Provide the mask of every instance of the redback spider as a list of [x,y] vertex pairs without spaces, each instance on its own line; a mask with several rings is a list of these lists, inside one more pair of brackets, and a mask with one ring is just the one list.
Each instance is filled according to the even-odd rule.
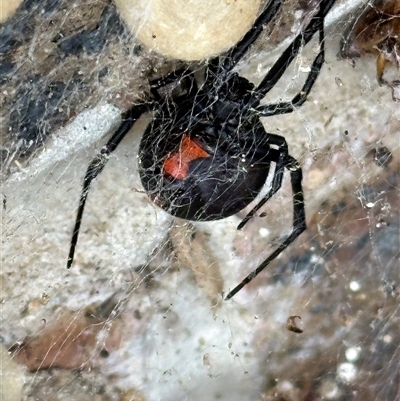
[[[134,106],[123,115],[121,125],[89,165],[84,180],[67,263],[68,268],[72,265],[85,204],[92,182],[99,174],[107,163],[109,157],[133,125],[143,113],[153,111],[154,115],[142,138],[139,150],[139,171],[143,186],[152,201],[170,214],[187,220],[206,221],[222,219],[237,213],[243,209],[255,199],[265,185],[270,169],[271,162],[275,163],[270,189],[240,223],[237,228],[241,229],[247,222],[281,187],[284,169],[290,173],[293,196],[293,228],[291,234],[279,245],[275,251],[226,296],[227,301],[256,276],[306,229],[304,202],[302,187],[302,171],[298,163],[289,153],[285,138],[276,134],[266,133],[259,117],[290,113],[303,104],[317,79],[324,62],[324,19],[336,0],[321,0],[317,13],[281,55],[257,87],[233,71],[234,68],[263,30],[263,26],[275,18],[283,1],[271,0],[242,40],[225,54],[211,60],[204,70],[204,81],[198,86],[194,73],[189,70],[176,71],[150,83],[152,99],[145,103]],[[308,43],[318,31],[320,51],[315,58],[302,89],[291,101],[260,105],[260,101],[273,88],[304,45]],[[158,89],[173,83],[180,83],[183,91],[176,97],[159,95]]]

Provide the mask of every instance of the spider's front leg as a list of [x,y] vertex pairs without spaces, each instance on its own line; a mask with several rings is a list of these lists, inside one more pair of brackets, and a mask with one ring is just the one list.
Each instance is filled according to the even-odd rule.
[[188,93],[194,94],[198,91],[198,87],[192,71],[186,68],[184,68],[172,72],[165,76],[160,78],[155,79],[150,82],[150,90],[152,95],[154,99],[159,101],[162,100],[159,93],[158,94],[158,89],[165,87],[173,83],[184,86]]
[[87,169],[83,182],[77,214],[73,231],[67,263],[67,268],[70,268],[73,262],[74,256],[79,234],[83,214],[87,198],[92,182],[101,172],[108,161],[110,155],[118,146],[127,133],[142,114],[152,109],[152,103],[134,106],[125,113],[123,115],[121,124],[106,144],[90,163]]
[[[326,0],[321,2],[319,11],[307,26],[292,42],[285,50],[272,67],[255,90],[254,99],[255,97],[255,106],[262,116],[266,116],[282,114],[291,112],[302,105],[306,100],[319,75],[325,60],[325,48],[324,19],[336,0]],[[316,32],[319,32],[319,39],[320,49],[312,65],[310,72],[304,85],[301,91],[295,96],[291,102],[283,102],[275,104],[260,106],[257,104],[276,84],[299,53],[303,46],[310,42]]]
[[279,146],[278,150],[270,149],[269,153],[276,165],[270,190],[256,206],[250,211],[239,225],[237,229],[241,229],[254,214],[281,188],[284,169],[290,172],[293,206],[293,224],[292,231],[288,237],[279,245],[277,249],[254,270],[238,285],[226,295],[225,300],[229,300],[247,284],[252,280],[293,242],[295,241],[306,228],[306,223],[304,199],[302,184],[302,171],[300,165],[293,157],[288,154],[288,149],[286,141],[283,137],[276,135],[269,134],[268,141],[271,145]]

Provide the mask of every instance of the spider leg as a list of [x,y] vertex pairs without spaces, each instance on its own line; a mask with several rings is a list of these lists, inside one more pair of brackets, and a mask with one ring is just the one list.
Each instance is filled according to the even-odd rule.
[[[318,76],[324,62],[324,31],[323,27],[324,17],[333,4],[334,0],[329,0],[320,5],[318,16],[313,19],[302,33],[298,35],[288,48],[284,52],[255,91],[255,98],[259,101],[277,82],[298,53],[303,43],[308,43],[316,32],[319,31],[320,51],[314,61],[310,72],[301,92],[295,96],[291,102],[285,102],[257,108],[263,116],[275,114],[289,113],[304,103]],[[254,278],[289,246],[306,228],[304,199],[302,187],[302,171],[297,161],[288,154],[286,141],[279,136],[271,135],[268,142],[279,146],[279,154],[270,191],[263,198],[248,214],[239,225],[238,229],[242,228],[247,222],[281,187],[284,167],[290,171],[291,183],[293,195],[293,226],[291,234],[280,244],[276,250],[253,271],[238,285],[226,295],[225,301],[230,299]]]
[[266,260],[265,260],[254,270],[238,285],[234,289],[229,292],[225,298],[225,300],[229,300],[247,284],[252,280],[277,257],[293,242],[297,239],[297,238],[306,228],[305,212],[304,199],[301,181],[302,181],[302,172],[296,160],[290,156],[287,156],[284,167],[290,171],[291,184],[293,195],[293,228],[291,233]]
[[266,8],[259,16],[252,27],[238,43],[223,56],[217,57],[210,62],[209,68],[214,72],[219,68],[221,68],[227,72],[231,70],[238,62],[248,50],[249,48],[258,37],[263,30],[265,25],[266,25],[275,17],[282,5],[282,0],[271,0]]
[[259,111],[261,117],[264,117],[277,115],[290,113],[303,105],[307,98],[318,77],[324,62],[324,55],[323,50],[317,56],[314,61],[309,74],[304,85],[299,93],[293,97],[292,101],[288,102],[281,102],[273,104],[262,105],[257,107],[257,111]]
[[313,17],[311,21],[307,26],[293,41],[285,50],[272,67],[256,89],[254,95],[255,103],[253,107],[257,107],[259,102],[276,84],[285,72],[290,64],[298,54],[303,45],[306,45],[312,38],[317,31],[319,31],[320,52],[318,54],[314,62],[310,73],[311,77],[315,76],[310,86],[310,91],[324,62],[324,19],[336,0],[328,0],[321,2],[319,11],[317,15]]
[[80,228],[86,202],[91,186],[92,182],[101,172],[108,161],[109,156],[118,146],[130,129],[142,114],[153,109],[157,101],[162,99],[158,93],[157,89],[179,80],[183,81],[188,89],[188,93],[196,93],[198,90],[195,78],[192,72],[186,69],[181,69],[171,73],[164,77],[154,80],[150,82],[150,90],[154,98],[154,102],[141,104],[133,107],[123,114],[122,119],[122,123],[106,144],[90,163],[87,169],[83,182],[78,209],[71,241],[67,264],[67,268],[70,268],[73,262],[76,247],[79,235]]
[[278,192],[282,185],[283,174],[285,168],[288,164],[288,158],[290,157],[288,153],[288,146],[286,140],[282,137],[278,135],[268,134],[268,143],[271,145],[276,145],[280,149],[269,149],[268,154],[272,161],[275,161],[276,165],[270,189],[266,195],[261,200],[245,217],[237,227],[238,230],[242,229],[247,222],[251,219],[276,192]]
[[122,123],[106,144],[90,163],[87,169],[83,182],[77,214],[73,231],[67,263],[67,268],[70,268],[72,264],[77,243],[83,214],[87,198],[92,182],[101,172],[105,166],[109,158],[109,156],[118,146],[127,133],[141,115],[151,109],[152,104],[141,104],[133,107],[123,114],[122,119]]
[[[263,117],[274,115],[284,114],[293,112],[295,109],[300,107],[306,100],[308,95],[312,89],[318,77],[324,63],[325,59],[324,36],[324,32],[323,15],[319,21],[319,33],[320,51],[314,60],[306,80],[300,92],[293,98],[291,102],[281,102],[274,104],[270,104],[256,107]],[[322,8],[319,12],[322,13]]]
[[188,89],[188,92],[192,93],[196,93],[198,90],[197,84],[192,71],[185,69],[180,69],[172,72],[163,77],[150,81],[150,91],[155,100],[162,100],[157,90],[162,87],[166,86],[175,82],[178,83],[181,81]]

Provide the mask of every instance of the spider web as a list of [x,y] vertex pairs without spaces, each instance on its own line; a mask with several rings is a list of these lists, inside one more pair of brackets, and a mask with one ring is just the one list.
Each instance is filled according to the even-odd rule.
[[[339,1],[327,20],[326,63],[305,105],[290,115],[264,118],[265,131],[285,136],[292,154],[303,167],[308,230],[264,272],[227,303],[222,297],[263,261],[291,229],[291,194],[289,180],[257,216],[240,231],[235,230],[247,211],[217,222],[195,223],[174,219],[151,203],[141,187],[137,167],[139,141],[152,116],[143,116],[115,151],[91,190],[73,267],[68,271],[65,265],[83,175],[88,164],[118,124],[120,111],[146,98],[147,79],[161,76],[182,66],[141,48],[121,25],[110,2],[38,1],[28,2],[1,31],[2,37],[20,43],[12,57],[2,59],[2,122],[3,184],[1,292],[2,379],[0,392],[6,399],[103,400],[314,400],[400,400],[399,267],[399,147],[400,112],[389,87],[377,85],[374,48],[364,51],[354,63],[339,56],[342,40],[362,17],[354,2]],[[274,29],[262,36],[238,67],[238,72],[257,85],[300,27],[300,12],[288,3],[288,22],[283,17]],[[264,102],[292,99],[302,85],[318,46],[316,39],[299,56]],[[297,315],[302,335],[286,330],[287,318]],[[35,22],[26,43],[23,29],[15,21]],[[358,6],[379,9],[379,4],[364,1]],[[204,63],[189,65],[201,75]],[[65,51],[57,60],[54,42]],[[82,43],[97,44],[78,51]],[[86,32],[86,42],[75,32]],[[17,69],[6,70],[12,61]],[[27,135],[17,136],[20,128]],[[20,389],[14,396],[9,389]]]

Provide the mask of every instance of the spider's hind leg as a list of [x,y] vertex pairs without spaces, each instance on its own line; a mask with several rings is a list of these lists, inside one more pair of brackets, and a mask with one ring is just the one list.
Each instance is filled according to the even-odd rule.
[[[237,229],[240,230],[264,205],[274,194],[278,192],[282,185],[283,174],[285,168],[288,168],[289,162],[288,163],[289,158],[288,147],[286,140],[281,136],[272,134],[268,134],[268,144],[276,146],[279,149],[274,149],[272,148],[268,149],[268,153],[270,160],[276,163],[270,190],[268,192],[260,201],[245,217],[238,226]],[[296,163],[297,167],[298,165],[297,161]]]
[[83,214],[87,198],[92,182],[101,172],[108,161],[110,155],[118,146],[130,129],[143,113],[147,112],[151,108],[151,104],[142,104],[133,107],[123,114],[122,119],[122,123],[106,144],[90,163],[87,169],[83,182],[77,214],[73,231],[67,263],[67,268],[70,268],[73,262],[76,247]]
[[292,231],[288,237],[279,245],[277,249],[254,270],[238,285],[226,295],[225,301],[231,298],[253,279],[288,247],[291,243],[295,241],[306,228],[305,206],[302,185],[302,171],[300,166],[296,160],[287,153],[287,148],[286,141],[282,137],[275,135],[271,135],[272,138],[281,142],[284,147],[280,151],[270,191],[266,195],[248,214],[238,227],[239,230],[281,187],[284,169],[288,170],[290,174],[292,192],[293,210],[293,222]]

